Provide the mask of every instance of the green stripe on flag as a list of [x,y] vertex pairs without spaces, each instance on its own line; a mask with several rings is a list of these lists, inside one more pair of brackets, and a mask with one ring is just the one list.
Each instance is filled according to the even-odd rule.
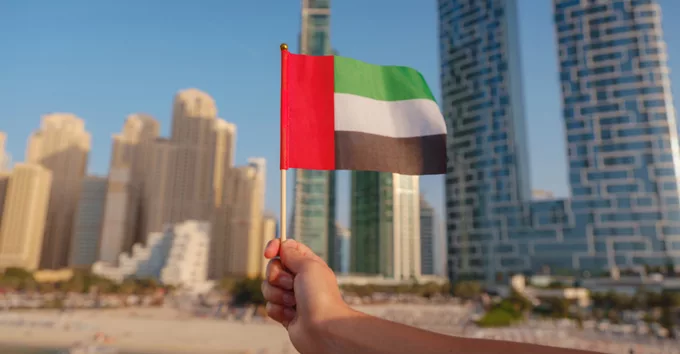
[[334,56],[334,67],[335,93],[352,94],[383,101],[397,101],[415,99],[428,99],[436,102],[423,76],[417,71],[411,68],[400,66],[382,66],[370,64],[350,58]]

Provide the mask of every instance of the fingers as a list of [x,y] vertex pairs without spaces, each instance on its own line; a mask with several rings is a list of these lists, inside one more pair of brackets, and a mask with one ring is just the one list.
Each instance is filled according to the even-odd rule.
[[263,295],[267,302],[288,307],[292,307],[296,305],[296,301],[294,293],[291,291],[285,290],[278,287],[272,285],[267,281],[262,281],[262,291]]
[[287,240],[281,244],[279,252],[283,265],[294,274],[299,273],[304,265],[309,262],[323,262],[313,251],[303,244],[295,241],[296,240]]
[[285,290],[293,290],[293,275],[285,269],[280,259],[273,259],[268,263],[265,275],[265,281],[271,285],[279,287]]
[[265,248],[264,253],[265,258],[270,259],[274,258],[274,257],[278,256],[281,243],[279,239],[274,239],[269,241]]
[[294,319],[296,315],[296,311],[294,309],[271,303],[267,303],[266,308],[268,316],[278,322],[287,327],[290,322]]

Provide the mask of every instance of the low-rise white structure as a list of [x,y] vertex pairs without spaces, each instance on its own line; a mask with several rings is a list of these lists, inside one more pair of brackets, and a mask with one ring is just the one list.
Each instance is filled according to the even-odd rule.
[[208,277],[210,236],[211,228],[209,223],[205,222],[193,222],[189,221],[175,226],[172,231],[174,237],[167,258],[165,265],[160,274],[160,279],[163,284],[193,288],[205,283]]
[[158,280],[164,284],[189,288],[203,288],[207,281],[209,247],[210,243],[210,223],[199,221],[190,220],[170,226],[162,233],[151,233],[148,238],[146,246],[138,244],[134,245],[131,254],[122,253],[119,257],[119,264],[116,266],[103,262],[94,263],[92,270],[95,274],[120,282],[129,277],[140,278],[150,278]]

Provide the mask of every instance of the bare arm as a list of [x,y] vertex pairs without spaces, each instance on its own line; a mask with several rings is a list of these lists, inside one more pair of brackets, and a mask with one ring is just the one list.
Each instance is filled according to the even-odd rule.
[[390,354],[404,354],[421,353],[425,354],[454,353],[521,353],[566,354],[591,353],[584,351],[513,342],[456,337],[439,334],[393,322],[351,310],[345,316],[331,320],[320,326],[318,333],[319,347],[323,349],[323,353]]

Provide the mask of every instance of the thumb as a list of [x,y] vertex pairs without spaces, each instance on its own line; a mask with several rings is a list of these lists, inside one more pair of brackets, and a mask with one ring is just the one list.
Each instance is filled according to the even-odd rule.
[[281,244],[280,253],[279,253],[282,264],[293,273],[296,274],[300,272],[304,269],[305,265],[311,262],[316,262],[319,258],[313,251],[303,244],[293,240],[286,240]]

